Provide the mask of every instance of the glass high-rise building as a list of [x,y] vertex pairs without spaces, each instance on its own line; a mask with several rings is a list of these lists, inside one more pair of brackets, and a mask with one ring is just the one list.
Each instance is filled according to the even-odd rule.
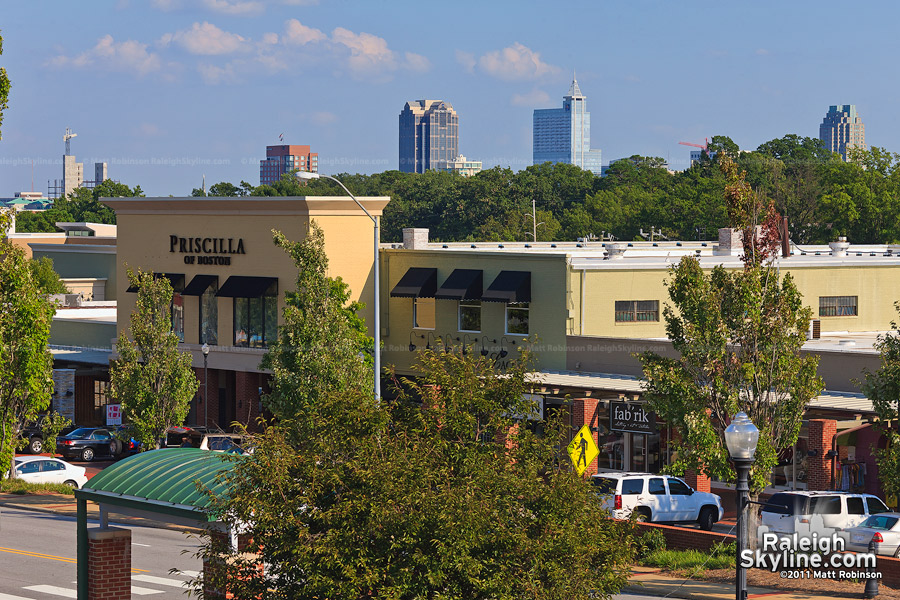
[[399,116],[399,170],[403,172],[413,172],[422,173],[428,170],[443,169],[459,155],[458,115],[449,102],[438,100],[418,100],[407,102]]
[[573,164],[600,176],[602,167],[601,158],[601,150],[591,148],[590,135],[590,114],[586,109],[586,97],[582,93],[575,78],[563,100],[562,108],[534,110],[533,121],[533,164],[540,164],[545,162]]
[[857,112],[855,105],[831,105],[820,127],[819,139],[823,142],[827,149],[840,154],[844,161],[848,161],[848,151],[853,148],[865,149],[865,127]]

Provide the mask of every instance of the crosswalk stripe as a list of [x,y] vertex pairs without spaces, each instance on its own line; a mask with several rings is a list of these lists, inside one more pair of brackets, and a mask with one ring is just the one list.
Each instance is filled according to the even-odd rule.
[[165,593],[161,590],[153,590],[155,589],[144,588],[132,585],[131,588],[131,593],[135,595],[147,595],[159,593]]
[[61,596],[69,598],[77,598],[77,590],[49,585],[38,585],[34,586],[29,586],[22,588],[31,591]]
[[147,575],[133,575],[131,580],[147,583],[183,588],[187,583],[186,581],[159,577]]
[[0,594],[0,600],[33,600],[28,598],[1,593]]
[[186,577],[195,578],[200,576],[200,572],[199,571],[187,570],[180,570],[176,573],[178,574],[186,576]]

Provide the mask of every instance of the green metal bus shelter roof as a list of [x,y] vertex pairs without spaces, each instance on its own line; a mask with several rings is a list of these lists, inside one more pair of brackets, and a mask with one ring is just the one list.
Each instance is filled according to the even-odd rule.
[[85,487],[75,491],[76,498],[95,502],[113,512],[120,512],[153,517],[165,515],[172,522],[190,522],[199,523],[215,521],[214,517],[208,514],[209,498],[201,489],[209,490],[217,496],[229,492],[227,485],[220,481],[218,476],[232,468],[235,460],[243,460],[244,456],[191,448],[168,448],[140,453],[122,460],[104,469],[89,480]]

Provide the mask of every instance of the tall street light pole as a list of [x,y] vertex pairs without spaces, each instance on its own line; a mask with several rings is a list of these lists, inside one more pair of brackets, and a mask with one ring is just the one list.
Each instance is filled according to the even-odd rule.
[[380,322],[380,275],[379,258],[380,226],[378,217],[372,215],[347,188],[342,182],[331,176],[305,171],[298,171],[295,175],[300,180],[308,180],[324,178],[334,181],[350,196],[357,205],[372,221],[374,225],[374,394],[375,402],[379,404],[381,397],[381,389],[380,378],[381,364],[380,349],[381,345]]
[[204,426],[208,426],[208,356],[210,349],[208,343],[204,343],[201,349],[204,360]]
[[745,413],[741,411],[733,417],[730,424],[724,432],[726,444],[737,474],[736,495],[737,513],[736,600],[747,600],[746,568],[741,566],[741,554],[747,548],[748,530],[746,510],[749,504],[749,475],[755,457],[755,453],[758,441],[759,431]]

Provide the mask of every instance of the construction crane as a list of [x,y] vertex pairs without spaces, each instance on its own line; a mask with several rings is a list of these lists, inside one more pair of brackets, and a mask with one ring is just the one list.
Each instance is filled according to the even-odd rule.
[[64,136],[65,146],[66,144],[65,151],[65,155],[71,155],[70,148],[70,139],[76,137],[77,135],[76,133],[72,132],[70,128],[66,128]]
[[699,148],[705,151],[708,151],[708,147],[709,139],[705,137],[705,142],[703,145],[692,143],[680,141],[679,144],[694,147]]

